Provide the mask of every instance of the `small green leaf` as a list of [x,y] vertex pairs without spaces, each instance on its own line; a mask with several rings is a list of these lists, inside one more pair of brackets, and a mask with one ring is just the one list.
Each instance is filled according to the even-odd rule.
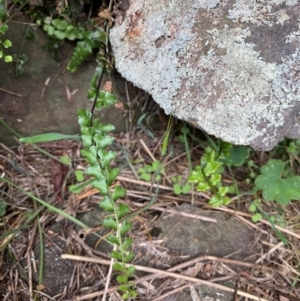
[[257,211],[256,204],[253,202],[252,202],[249,207],[248,210],[251,212],[256,212]]
[[131,229],[132,225],[132,224],[127,221],[126,221],[122,222],[122,224],[120,230],[120,234],[123,235],[125,234]]
[[113,201],[115,201],[119,199],[124,197],[126,194],[126,190],[120,186],[118,186],[120,185],[116,186],[112,194]]
[[10,40],[7,39],[2,43],[5,48],[8,48],[12,46],[12,44]]
[[138,168],[138,172],[142,174],[142,173],[146,173],[146,169],[144,168]]
[[113,265],[113,269],[122,273],[124,273],[125,269],[126,271],[126,266],[118,262],[115,262]]
[[84,174],[82,170],[78,169],[75,171],[75,174],[77,182],[82,182],[84,179]]
[[208,183],[206,182],[199,182],[196,188],[198,192],[199,191],[209,191],[210,189],[210,187]]
[[117,229],[117,224],[115,220],[111,217],[107,217],[102,221],[102,225],[105,227],[115,230]]
[[77,112],[78,117],[78,121],[79,125],[88,127],[89,125],[90,127],[91,121],[92,113],[89,111],[85,109],[78,109]]
[[221,203],[224,207],[225,206],[229,205],[232,201],[229,197],[223,196],[221,198]]
[[66,34],[64,32],[57,30],[55,30],[53,34],[56,35],[54,36],[60,40],[62,40],[66,38]]
[[212,174],[210,178],[210,180],[211,184],[215,186],[221,182],[221,175],[216,173],[214,174]]
[[151,180],[151,175],[146,173],[142,173],[140,176],[142,180],[144,180],[148,182],[152,181]]
[[120,291],[124,292],[123,296],[122,294],[122,300],[126,300],[130,298],[135,299],[137,297],[137,293],[132,289],[131,290],[130,286],[127,284],[123,285],[120,285],[119,288]]
[[295,176],[287,178],[282,178],[285,168],[285,164],[280,160],[270,159],[261,169],[261,175],[258,176],[255,181],[255,185],[260,189],[263,190],[263,196],[265,200],[270,201],[276,201],[282,205],[286,205],[292,200],[300,200],[300,189],[299,191],[300,183],[300,176]]
[[86,148],[90,147],[92,144],[92,140],[94,132],[92,128],[83,126],[81,126],[81,137],[83,145]]
[[58,27],[60,22],[61,22],[61,19],[55,18],[57,19],[54,19],[50,22],[57,28]]
[[104,107],[108,107],[115,104],[117,101],[117,100],[114,94],[102,90],[102,91],[99,92],[98,98],[96,102],[95,108],[99,110],[100,110]]
[[101,123],[101,126],[98,126],[95,131],[98,135],[98,131],[99,130],[102,132],[100,133],[99,134],[104,134],[112,131],[116,129],[115,128],[113,125],[109,124],[103,125]]
[[44,31],[45,31],[49,34],[48,35],[52,36],[55,30],[55,28],[53,26],[45,24],[43,27]]
[[115,251],[112,251],[110,254],[111,257],[120,261],[122,260],[122,255],[119,253]]
[[93,187],[99,190],[101,194],[105,196],[108,193],[107,188],[106,181],[105,177],[97,177],[99,178],[92,183]]
[[136,270],[137,269],[133,266],[130,266],[130,268],[129,266],[125,272],[126,276],[129,277],[134,274],[134,273]]
[[119,173],[119,169],[118,168],[114,168],[110,169],[111,168],[106,168],[107,176],[107,181],[108,185],[111,185],[116,179]]
[[45,25],[46,24],[50,24],[52,20],[52,18],[48,16],[46,17],[45,17],[43,21]]
[[200,167],[198,165],[191,173],[188,179],[188,181],[192,183],[196,183],[201,182],[205,180],[205,178]]
[[209,204],[213,207],[218,207],[222,205],[223,205],[222,198],[220,196],[214,195],[209,202]]
[[96,144],[98,149],[103,149],[109,146],[114,141],[114,137],[109,136],[105,136],[97,134],[95,134],[93,138],[93,139]]
[[184,124],[185,125],[181,128],[181,132],[185,135],[187,135],[190,131],[188,127]]
[[13,61],[13,57],[10,55],[6,55],[4,56],[4,60],[7,64],[8,63]]
[[1,25],[0,26],[0,34],[4,35],[8,29],[9,28],[7,24],[3,24]]
[[52,20],[52,24],[59,30],[62,31],[67,29],[68,25],[68,23],[64,20],[62,20],[57,18]]
[[218,191],[219,195],[223,197],[224,196],[228,193],[228,186],[222,186],[218,188]]
[[65,35],[68,40],[73,41],[76,39],[76,35],[72,32],[65,32]]
[[118,217],[119,219],[126,215],[127,214],[131,211],[129,207],[126,205],[122,203],[119,203],[118,206]]
[[237,194],[236,187],[233,185],[229,186],[225,186],[227,187],[227,193],[232,194]]
[[99,163],[96,162],[95,164],[91,165],[86,169],[86,173],[91,176],[93,176],[97,179],[103,179],[104,177],[102,173],[101,167],[100,167]]
[[189,184],[185,184],[182,188],[183,189],[181,189],[183,194],[185,194],[191,191],[191,186]]
[[250,150],[250,148],[245,146],[237,145],[235,146],[233,146],[230,150],[230,154],[228,158],[226,159],[228,159],[230,163],[229,164],[237,167],[241,166],[249,156]]
[[206,166],[204,168],[204,170],[203,170],[206,176],[213,174],[214,174],[218,171],[219,167],[220,167],[224,164],[222,162],[216,161],[212,160],[214,161],[208,162],[207,162]]
[[255,222],[255,223],[262,220],[262,215],[259,213],[255,213],[257,214],[252,215],[252,217],[251,217],[253,222]]
[[96,146],[93,145],[87,149],[82,149],[81,151],[81,155],[88,160],[88,162],[92,165],[96,164],[98,162],[97,155],[97,150]]
[[153,165],[149,166],[151,165],[147,165],[145,166],[146,172],[151,173],[155,171],[155,169],[151,166]]
[[130,262],[134,259],[135,255],[133,252],[129,252],[128,255],[127,254],[124,258],[124,262],[126,263],[129,263]]
[[101,202],[100,201],[99,207],[104,210],[109,212],[113,212],[114,210],[114,204],[112,202],[109,198],[110,197],[105,196]]
[[180,195],[182,191],[181,190],[181,186],[177,183],[176,182],[173,186],[174,193],[178,195]]
[[99,158],[100,156],[102,166],[106,167],[107,166],[111,163],[111,161],[115,158],[117,153],[114,151],[108,151],[101,149],[98,152]]
[[87,97],[89,100],[94,101],[97,95],[97,91],[96,89],[94,90],[95,89],[90,89],[89,91],[88,89]]
[[161,163],[159,162],[161,161],[157,160],[152,163],[152,167],[153,171],[155,171],[159,168]]
[[119,239],[115,236],[110,234],[107,238],[108,241],[112,243],[117,245],[118,247],[119,245]]
[[128,237],[125,237],[125,239],[122,244],[123,249],[125,249],[125,250],[129,248],[132,244],[132,239]]
[[118,283],[127,283],[128,281],[128,277],[123,275],[118,275],[116,279]]
[[155,177],[155,181],[158,182],[161,180],[161,175],[156,175]]
[[70,157],[66,156],[61,156],[60,158],[60,162],[64,164],[64,165],[68,165],[72,163],[72,159]]
[[[128,287],[127,285],[120,285],[119,288],[120,291],[123,292],[127,292],[129,288]],[[125,300],[123,297],[124,296],[123,294],[122,299]]]

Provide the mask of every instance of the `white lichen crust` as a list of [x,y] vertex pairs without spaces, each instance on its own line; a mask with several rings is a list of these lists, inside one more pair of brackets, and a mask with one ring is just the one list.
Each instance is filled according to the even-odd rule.
[[111,30],[110,37],[116,61],[116,67],[123,76],[152,95],[154,100],[168,113],[187,121],[224,140],[237,144],[250,145],[257,149],[269,150],[286,136],[300,139],[300,127],[299,123],[300,101],[299,85],[300,75],[300,32],[299,28],[300,10],[300,1],[288,0],[227,0],[185,0],[131,0],[124,22]]

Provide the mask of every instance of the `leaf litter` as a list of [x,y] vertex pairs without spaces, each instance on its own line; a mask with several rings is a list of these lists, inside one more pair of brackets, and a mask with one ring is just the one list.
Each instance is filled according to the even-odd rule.
[[[150,255],[151,259],[147,265],[137,265],[137,277],[133,279],[136,285],[139,296],[136,300],[176,300],[182,290],[187,290],[192,301],[201,299],[194,287],[205,284],[212,288],[227,291],[240,300],[299,300],[300,292],[298,279],[300,275],[299,266],[300,233],[299,226],[300,212],[298,203],[293,202],[280,209],[287,218],[285,227],[276,227],[287,236],[289,244],[285,246],[274,233],[268,221],[263,220],[255,224],[251,222],[251,214],[246,210],[253,198],[248,195],[240,196],[238,202],[232,202],[226,207],[212,209],[232,215],[257,232],[257,243],[261,245],[261,253],[257,255],[254,263],[200,254],[195,258],[190,258],[184,254],[174,254],[153,236],[156,221],[162,212],[172,214],[183,214],[192,220],[194,213],[176,211],[178,204],[186,203],[190,204],[193,198],[195,207],[211,210],[207,203],[211,197],[210,193],[190,192],[178,195],[174,193],[172,177],[179,175],[187,178],[189,174],[188,164],[184,146],[178,140],[175,132],[170,141],[174,153],[164,161],[164,172],[159,183],[157,200],[151,209],[134,217],[131,235],[134,241],[136,257],[133,263],[138,262],[139,256]],[[105,280],[110,264],[109,256],[97,248],[99,240],[95,246],[88,245],[81,234],[95,232],[102,228],[100,220],[98,227],[82,229],[87,232],[77,232],[71,223],[41,206],[17,188],[0,181],[1,195],[0,224],[0,294],[6,301],[29,300],[35,296],[38,300],[100,300],[104,290]],[[28,145],[9,148],[4,145],[0,146],[0,172],[2,177],[73,216],[87,212],[98,205],[101,198],[96,190],[87,185],[78,195],[67,190],[70,186],[76,184],[75,170],[85,170],[87,164],[79,156],[80,142],[60,141],[38,145],[57,158],[56,162]],[[151,194],[155,194],[156,184],[142,180],[138,176],[138,169],[150,165],[159,158],[160,138],[150,138],[142,129],[133,129],[132,132],[122,133],[115,136],[114,150],[118,152],[118,160],[113,163],[121,169],[118,180],[127,191],[127,196],[122,200],[134,210],[138,209],[149,201]],[[58,236],[63,240],[70,255],[62,255],[75,261],[72,275],[60,291],[50,292],[38,282],[39,264],[34,256],[34,249],[41,239],[38,227],[42,230],[44,242],[58,248],[51,241],[54,236]],[[193,163],[198,164],[205,148],[191,142],[190,151]],[[248,184],[243,180],[245,171],[240,167],[234,175],[241,191],[249,189]],[[112,300],[121,300],[113,277],[108,292]],[[265,212],[271,212],[276,209],[273,203],[261,203]],[[71,163],[66,165],[59,160],[62,154],[70,157]],[[52,229],[56,223],[61,223],[61,228],[57,233]],[[232,182],[231,175],[224,172],[226,182]],[[163,133],[156,131],[153,137],[162,137]],[[232,285],[228,286],[223,284],[224,279],[230,281]],[[261,178],[258,185],[263,185]],[[66,253],[63,249],[60,254]]]

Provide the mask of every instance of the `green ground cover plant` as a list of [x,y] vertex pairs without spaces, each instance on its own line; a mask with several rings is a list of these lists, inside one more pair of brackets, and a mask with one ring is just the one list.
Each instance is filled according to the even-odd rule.
[[[4,61],[8,63],[13,61],[11,60],[13,60],[11,55],[6,55],[4,49],[6,49],[12,46],[12,44],[10,40],[8,39],[3,40],[5,41],[0,40],[0,59],[4,59]],[[3,24],[1,25],[0,26],[0,35],[4,35],[7,32],[8,28],[7,24]]]
[[[114,233],[108,236],[107,240],[116,246],[111,255],[116,261],[112,267],[120,273],[116,278],[120,285],[119,290],[122,291],[122,298],[126,299],[138,296],[129,278],[136,271],[133,266],[128,267],[126,264],[130,262],[134,257],[134,253],[130,250],[132,240],[126,235],[131,228],[131,223],[127,220],[122,220],[130,211],[129,206],[117,201],[126,195],[126,190],[119,186],[115,186],[114,189],[109,188],[116,179],[119,172],[118,168],[110,168],[111,161],[116,158],[116,152],[107,149],[112,143],[114,139],[108,133],[114,130],[114,126],[109,124],[103,125],[99,119],[93,119],[93,112],[81,108],[78,112],[78,120],[81,130],[81,138],[83,143],[82,156],[89,162],[89,166],[86,170],[86,174],[90,176],[94,179],[91,184],[95,188],[99,190],[104,199],[98,205],[103,209],[112,214],[103,220],[102,225],[114,231]],[[95,75],[91,82],[90,90],[88,92],[88,98],[94,101],[94,108],[98,110],[115,104],[118,101],[112,93],[105,91],[99,91],[99,87],[98,83],[101,79],[104,71],[104,66],[100,64],[96,71]]]
[[262,190],[262,195],[265,201],[274,201],[283,206],[289,204],[293,200],[300,200],[300,176],[287,176],[290,170],[286,168],[286,164],[282,160],[270,159],[265,165],[260,168],[261,174],[257,176],[255,181],[255,185],[257,189]]
[[9,27],[8,26],[6,23],[6,20],[8,16],[5,0],[1,0],[3,1],[0,1],[0,59],[3,59],[6,63],[12,62],[13,59],[11,55],[5,54],[5,49],[6,49],[12,46],[12,44],[10,40],[6,38],[5,40],[2,40],[4,35],[5,35]]
[[178,176],[173,176],[171,179],[174,184],[173,186],[174,192],[176,195],[185,194],[191,191],[191,185],[186,182],[183,181],[183,179],[182,175],[176,175]]
[[[107,39],[106,34],[101,27],[97,26],[95,22],[91,21],[87,22],[84,24],[79,23],[74,25],[63,18],[55,18],[45,17],[43,21],[43,28],[46,33],[50,36],[54,36],[57,40],[66,40],[72,41],[76,40],[77,42],[69,62],[67,66],[68,71],[72,72],[72,73],[76,71],[78,67],[84,60],[88,55],[92,54],[93,49],[97,49],[102,48],[103,43],[105,46]],[[40,24],[41,20],[37,23]]]
[[198,165],[194,168],[189,177],[189,182],[196,184],[196,189],[203,192],[212,191],[213,195],[209,203],[211,206],[216,207],[229,204],[231,202],[231,198],[226,195],[231,194],[239,194],[238,189],[236,185],[223,185],[222,178],[222,174],[224,171],[224,166],[227,166],[228,168],[241,166],[249,156],[249,148],[242,146],[233,146],[232,144],[219,141],[217,146],[213,141],[212,147],[209,146],[205,148],[205,152],[200,161],[200,165]]
[[[153,179],[153,175],[156,174],[155,177],[155,181],[160,181],[162,176],[164,173],[163,167],[162,169],[161,167],[161,163],[159,160],[155,160],[151,165],[145,165],[145,167],[142,167],[138,169],[139,174],[141,179],[149,182]],[[157,175],[157,170],[159,170],[159,172]]]

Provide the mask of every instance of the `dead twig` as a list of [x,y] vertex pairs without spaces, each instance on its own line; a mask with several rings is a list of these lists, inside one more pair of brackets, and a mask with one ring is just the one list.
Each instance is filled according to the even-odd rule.
[[[184,275],[178,274],[171,272],[142,266],[135,265],[136,270],[152,273],[157,277],[172,277],[178,279],[180,279],[194,283],[205,285],[217,289],[233,293],[234,289],[226,287],[226,286],[218,284],[208,281],[190,277]],[[65,259],[97,263],[106,265],[110,265],[111,261],[109,260],[91,258],[66,254],[61,254],[61,258]],[[250,300],[261,301],[269,301],[265,299],[257,297],[248,293],[238,290],[237,295],[249,298]],[[77,300],[85,300],[83,299],[74,299]],[[130,267],[130,264],[128,264],[127,267]],[[104,292],[101,292],[101,296],[102,294]]]

